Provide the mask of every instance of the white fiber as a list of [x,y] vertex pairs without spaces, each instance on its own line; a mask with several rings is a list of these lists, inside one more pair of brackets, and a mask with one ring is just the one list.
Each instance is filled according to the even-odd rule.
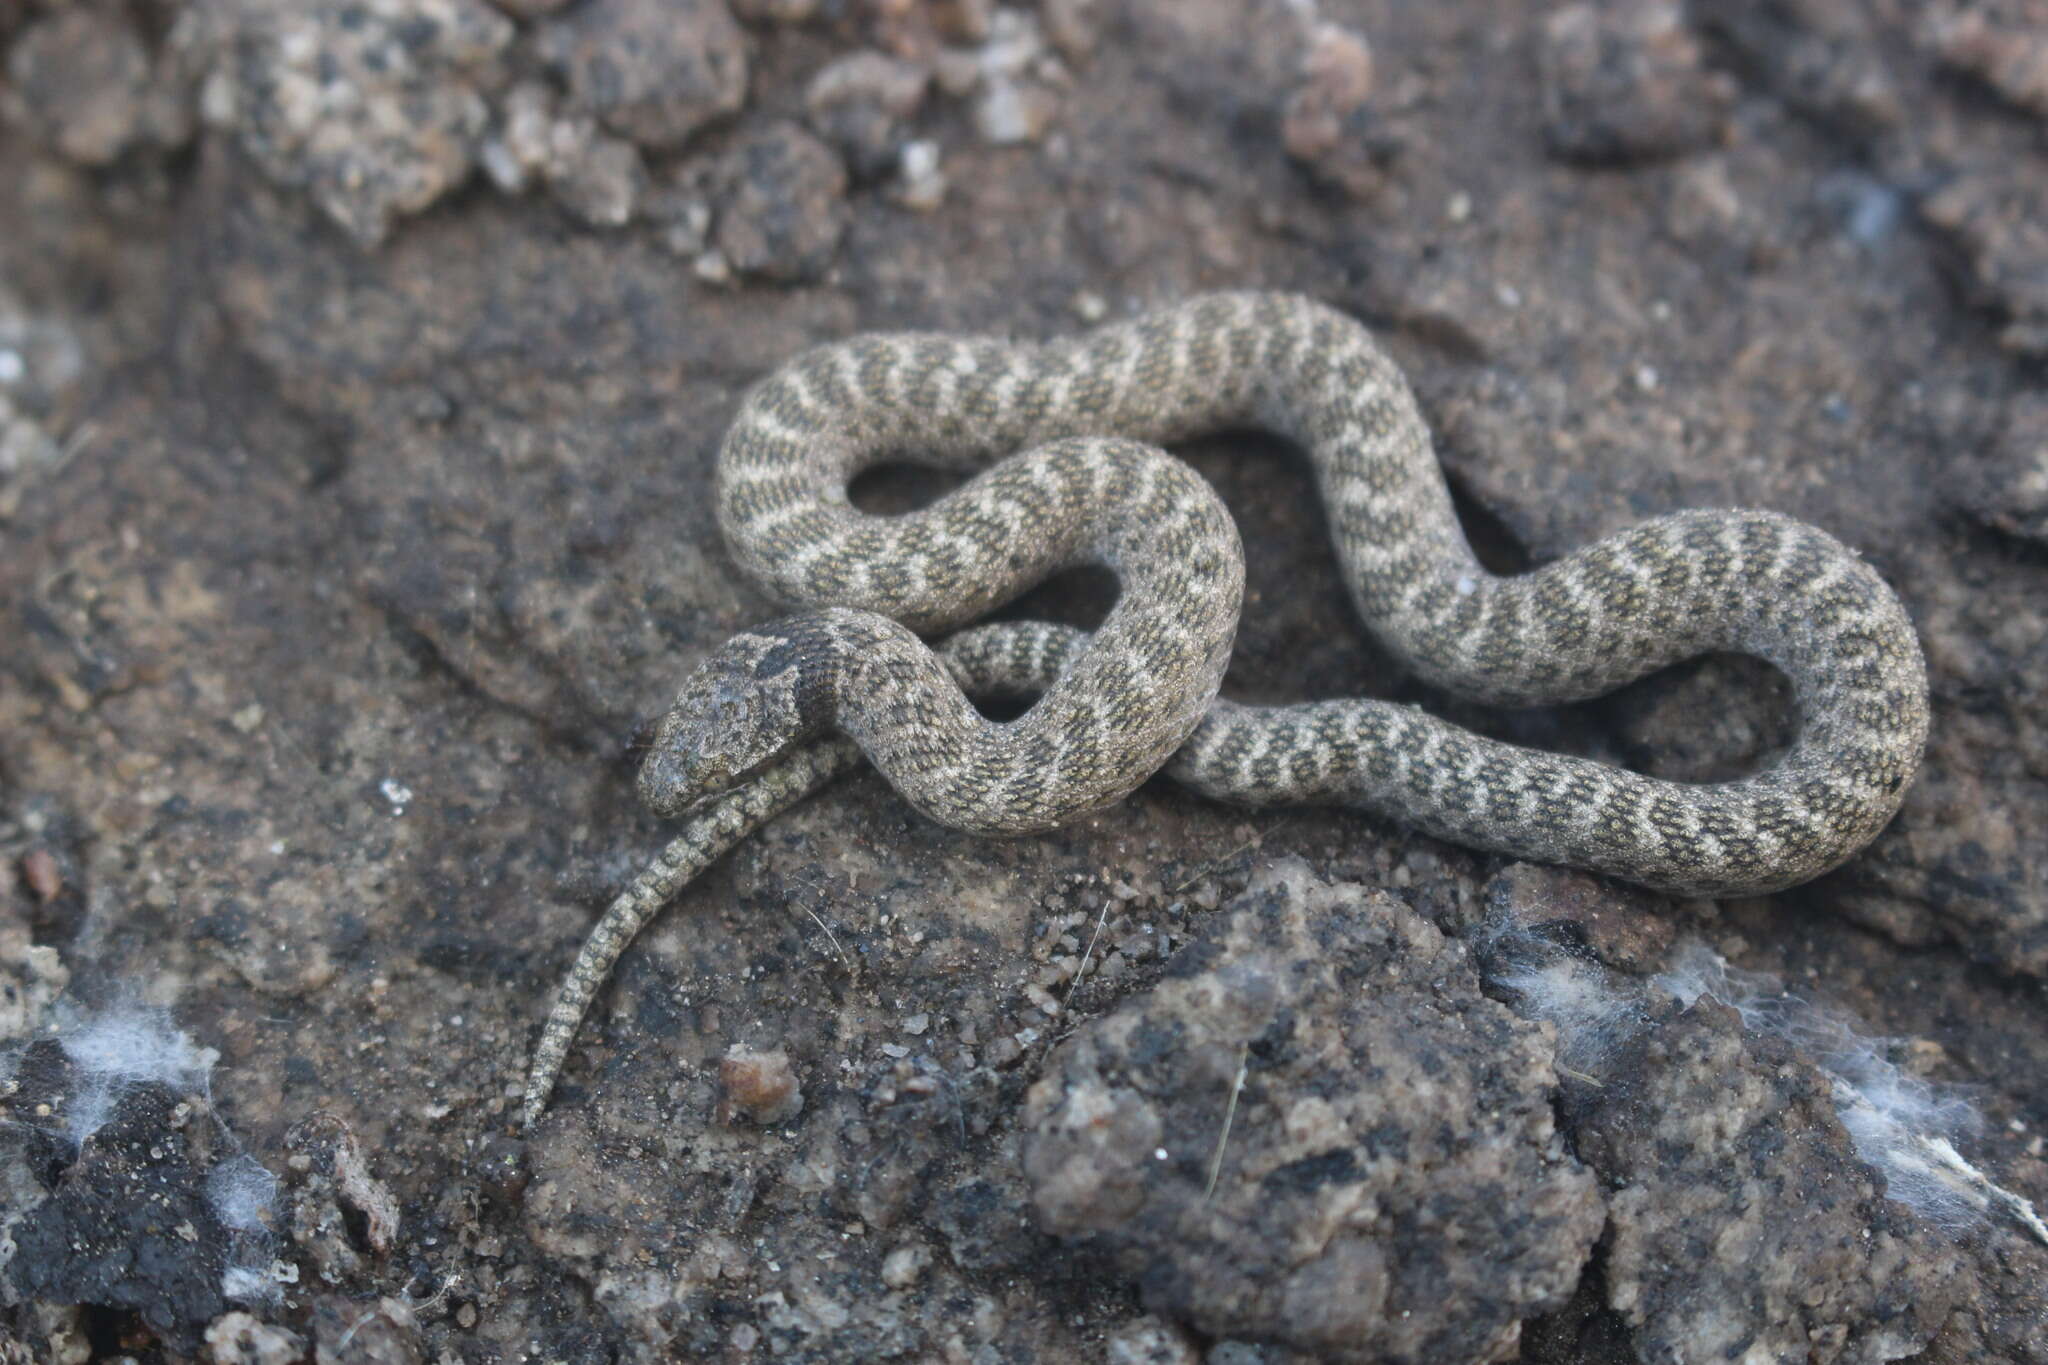
[[221,1279],[221,1292],[223,1297],[233,1302],[259,1306],[275,1304],[282,1299],[282,1287],[273,1267],[268,1265],[234,1264],[224,1269]]
[[263,1232],[269,1229],[269,1218],[275,1204],[278,1185],[277,1178],[252,1156],[245,1153],[222,1160],[209,1171],[207,1179],[208,1202],[223,1225],[236,1231]]
[[1782,1038],[1808,1058],[1830,1082],[1837,1113],[1860,1159],[1885,1174],[1888,1196],[1938,1226],[1954,1230],[1979,1218],[1995,1204],[2031,1226],[2040,1225],[2029,1205],[1995,1185],[1960,1156],[1952,1140],[1975,1130],[1981,1120],[1971,1104],[1902,1069],[1892,1058],[1900,1040],[1866,1034],[1849,1013],[1790,993],[1772,976],[1735,969],[1703,943],[1689,941],[1679,946],[1669,969],[1651,980],[1689,1006],[1706,994],[1737,1010],[1747,1031]]
[[157,1008],[123,1006],[92,1016],[59,1031],[58,1042],[74,1065],[86,1073],[128,1084],[158,1081],[177,1093],[203,1088],[218,1054],[195,1046],[190,1037],[174,1026],[169,1011]]
[[[1839,1118],[1860,1159],[1885,1174],[1888,1196],[1935,1225],[1952,1230],[1999,1210],[2048,1243],[2048,1226],[2024,1199],[2001,1188],[1960,1155],[1954,1140],[1977,1129],[1981,1119],[1969,1102],[1906,1071],[1892,1060],[1899,1040],[1865,1034],[1850,1014],[1787,992],[1776,978],[1731,967],[1719,954],[1695,939],[1675,948],[1668,968],[1648,981],[1689,1008],[1708,995],[1737,1011],[1746,1032],[1783,1038],[1827,1078]],[[1484,948],[1496,961],[1489,980],[1517,995],[1526,1013],[1551,1021],[1559,1035],[1559,1061],[1568,1067],[1598,1073],[1603,1060],[1647,1027],[1645,985],[1538,935],[1508,928],[1489,937]]]
[[124,1004],[93,1015],[73,1010],[59,1025],[55,1039],[77,1072],[76,1085],[66,1112],[66,1129],[74,1143],[82,1144],[109,1120],[123,1094],[132,1087],[154,1082],[177,1094],[206,1091],[217,1052],[196,1046],[188,1035],[174,1026],[169,1010]]
[[1639,1000],[1616,989],[1611,974],[1598,965],[1560,952],[1546,961],[1522,960],[1493,977],[1497,984],[1516,992],[1530,1011],[1556,1025],[1564,1061],[1576,1064],[1599,1058],[1642,1029],[1642,1017]]

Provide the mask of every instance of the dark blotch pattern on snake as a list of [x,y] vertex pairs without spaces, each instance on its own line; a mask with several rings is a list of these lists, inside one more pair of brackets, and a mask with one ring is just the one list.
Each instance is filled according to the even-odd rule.
[[[853,763],[848,735],[906,798],[941,822],[986,833],[1025,834],[1118,799],[1158,767],[1205,794],[1245,805],[1340,803],[1378,812],[1463,845],[1593,870],[1680,895],[1762,894],[1818,876],[1864,845],[1895,813],[1921,756],[1928,722],[1924,662],[1897,597],[1856,554],[1816,528],[1768,511],[1687,511],[1643,523],[1523,576],[1494,577],[1466,544],[1422,418],[1400,372],[1358,322],[1301,296],[1242,293],[1207,296],[1080,337],[1035,346],[937,335],[863,336],[806,353],[750,391],[720,454],[720,520],[739,564],[788,600],[817,609],[737,636],[699,668],[665,718],[641,777],[641,794],[663,814],[696,809],[692,825],[612,908],[573,968],[537,1051],[526,1107],[536,1114],[571,1034],[619,949],[684,879],[765,818]],[[1435,685],[1503,706],[1579,701],[1709,650],[1759,655],[1790,677],[1801,723],[1794,745],[1764,772],[1730,783],[1688,785],[1482,738],[1411,707],[1357,699],[1257,708],[1215,700],[1243,581],[1234,530],[1198,477],[1149,445],[1248,426],[1294,441],[1310,458],[1352,600],[1375,637]],[[1094,636],[1026,623],[967,632],[942,661],[914,635],[965,624],[1063,566],[1105,562],[1120,575],[1120,599]],[[898,456],[982,473],[929,508],[894,519],[852,508],[846,485],[864,467]],[[961,681],[981,690],[1049,689],[1029,713],[1006,725],[984,720],[959,691]]]

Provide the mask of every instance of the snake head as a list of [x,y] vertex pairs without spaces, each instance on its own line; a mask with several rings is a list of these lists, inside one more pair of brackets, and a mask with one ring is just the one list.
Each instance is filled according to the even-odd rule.
[[797,636],[770,627],[741,634],[724,644],[692,673],[659,723],[638,777],[638,789],[644,804],[665,819],[681,815],[702,800],[734,786],[820,728],[815,706],[806,706],[801,650]]

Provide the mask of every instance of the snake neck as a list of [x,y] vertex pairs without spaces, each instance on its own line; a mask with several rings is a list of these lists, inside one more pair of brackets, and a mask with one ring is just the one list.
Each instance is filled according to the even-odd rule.
[[837,718],[846,658],[860,647],[844,617],[860,617],[861,613],[826,611],[790,617],[742,632],[723,644],[691,674],[660,721],[637,781],[640,795],[649,808],[666,817],[679,816],[703,800],[748,780],[758,770],[831,727]]
[[793,615],[753,631],[776,641],[756,666],[755,677],[763,685],[784,688],[793,731],[792,744],[841,726],[847,713],[855,709],[862,663],[881,651],[901,649],[910,631],[878,615],[857,609],[827,608]]

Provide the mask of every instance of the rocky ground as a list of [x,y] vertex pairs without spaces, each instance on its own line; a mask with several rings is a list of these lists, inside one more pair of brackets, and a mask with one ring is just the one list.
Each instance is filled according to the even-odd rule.
[[[495,0],[0,0],[0,1360],[1293,1362],[2048,1361],[2048,1025],[2048,9],[2036,0],[1464,0]],[[1365,317],[1410,370],[1488,562],[1526,567],[1657,511],[1745,503],[1805,516],[1860,549],[1899,587],[1927,645],[1935,712],[1928,763],[1896,824],[1840,873],[1764,902],[1673,904],[1565,872],[1506,866],[1346,812],[1234,813],[1161,785],[1059,836],[992,844],[927,824],[870,775],[841,782],[747,841],[640,938],[584,1028],[544,1122],[519,1134],[516,1099],[539,1017],[595,913],[663,837],[632,799],[627,743],[695,658],[773,606],[725,558],[704,499],[717,438],[744,384],[807,343],[879,326],[1057,333],[1211,287],[1301,289]],[[1393,695],[1503,736],[1694,779],[1740,771],[1784,741],[1791,719],[1767,669],[1709,659],[1582,708],[1492,715],[1415,686],[1349,615],[1304,470],[1268,442],[1218,438],[1186,450],[1241,520],[1251,583],[1230,689],[1248,699]],[[1084,575],[1035,593],[1025,609],[1086,620],[1104,588]],[[906,507],[934,485],[896,474],[861,492],[871,507]]]

